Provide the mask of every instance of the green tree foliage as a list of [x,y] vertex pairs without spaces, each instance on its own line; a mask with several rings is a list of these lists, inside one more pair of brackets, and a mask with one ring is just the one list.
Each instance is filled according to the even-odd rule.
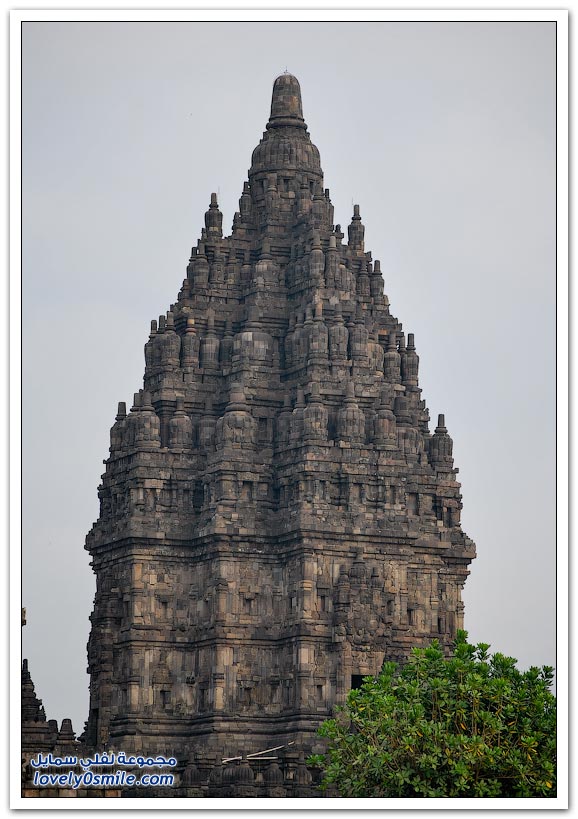
[[467,641],[467,632],[459,631],[452,655],[447,659],[436,640],[427,648],[414,648],[408,661],[400,668],[394,663],[386,663],[379,677],[366,677],[361,688],[350,692],[345,707],[337,709],[336,718],[325,721],[318,732],[329,741],[326,754],[312,756],[308,762],[323,768],[322,789],[332,785],[344,797],[554,797],[556,793],[555,770],[556,748],[556,699],[549,691],[554,669],[533,667],[524,673],[516,669],[516,660],[497,653],[490,657],[487,644],[470,645]]

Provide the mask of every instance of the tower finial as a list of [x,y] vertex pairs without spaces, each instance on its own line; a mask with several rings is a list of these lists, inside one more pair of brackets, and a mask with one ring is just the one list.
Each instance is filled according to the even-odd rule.
[[207,237],[216,238],[222,238],[222,223],[223,217],[218,205],[217,193],[213,192],[211,195],[209,208],[205,215],[205,228]]
[[298,79],[286,71],[282,75],[278,76],[274,83],[272,97],[270,118],[268,128],[289,125],[305,128],[302,108],[301,91]]

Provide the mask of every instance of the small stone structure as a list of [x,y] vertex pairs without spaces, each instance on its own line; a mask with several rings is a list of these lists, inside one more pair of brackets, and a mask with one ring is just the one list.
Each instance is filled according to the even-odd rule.
[[[21,796],[28,798],[121,797],[121,789],[89,788],[41,787],[34,784],[34,770],[30,760],[37,760],[40,754],[45,758],[49,755],[60,758],[68,756],[79,757],[81,746],[75,735],[70,718],[63,718],[60,731],[56,720],[47,720],[42,702],[37,696],[28,666],[28,659],[23,659],[21,677]],[[44,773],[62,774],[63,770],[53,767],[40,770]],[[22,608],[22,626],[26,625],[26,609]]]
[[[144,383],[129,409],[120,402],[99,494],[100,515],[85,541],[98,580],[89,642],[90,712],[83,740],[87,747],[176,756],[181,776],[178,795],[229,796],[307,796],[315,793],[306,755],[322,749],[316,728],[365,676],[378,673],[385,660],[404,660],[411,648],[437,638],[448,648],[464,617],[461,593],[476,548],[460,527],[461,498],[452,456],[452,443],[442,415],[432,435],[418,380],[419,360],[414,339],[391,314],[379,263],[365,247],[364,227],[357,204],[346,232],[337,224],[315,146],[303,118],[300,87],[296,78],[286,73],[274,82],[270,119],[255,151],[229,236],[224,236],[217,196],[212,193],[201,236],[192,252],[178,300],[152,324],[145,350]],[[259,761],[254,754],[274,746],[285,746],[279,760]]]

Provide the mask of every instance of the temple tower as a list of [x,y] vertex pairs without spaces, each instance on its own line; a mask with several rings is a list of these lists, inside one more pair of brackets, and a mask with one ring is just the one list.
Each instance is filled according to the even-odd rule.
[[448,647],[462,623],[461,591],[476,547],[460,528],[461,496],[452,457],[452,442],[441,415],[433,435],[418,379],[419,360],[414,339],[390,313],[379,263],[366,248],[361,212],[357,204],[346,233],[336,224],[318,153],[306,129],[298,80],[286,73],[274,82],[270,117],[252,160],[230,235],[224,236],[217,195],[211,194],[203,231],[192,251],[178,300],[153,323],[145,348],[145,379],[129,410],[121,402],[111,433],[111,449],[99,491],[100,515],[86,539],[97,581],[89,644],[90,712],[84,739],[88,746],[170,754],[194,765],[289,743],[305,756],[319,746],[315,730],[364,675],[378,673],[385,659],[402,659],[413,646],[437,638]]

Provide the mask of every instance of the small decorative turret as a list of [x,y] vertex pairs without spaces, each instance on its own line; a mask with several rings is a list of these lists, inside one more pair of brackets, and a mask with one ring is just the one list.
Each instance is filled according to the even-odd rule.
[[260,311],[257,305],[253,304],[248,306],[247,318],[244,329],[235,336],[233,347],[233,362],[238,361],[246,363],[257,363],[270,365],[272,360],[273,342],[271,335],[264,330]]
[[21,716],[22,722],[46,722],[45,710],[40,699],[36,696],[34,685],[32,681],[28,666],[28,660],[24,659],[22,664],[21,677],[21,689],[22,693],[21,702]]
[[285,447],[289,441],[290,436],[292,409],[290,396],[287,392],[284,397],[284,404],[277,418],[276,437],[276,443],[278,447]]
[[379,339],[379,335],[376,329],[368,342],[369,360],[370,367],[375,371],[378,376],[383,376],[384,368],[384,351]]
[[296,205],[297,207],[297,218],[305,218],[309,213],[312,205],[309,186],[307,184],[305,180],[303,180],[300,186]]
[[222,764],[217,764],[212,767],[209,777],[208,783],[210,792],[211,792],[213,788],[216,789],[221,785],[224,779],[223,775],[224,771]]
[[364,299],[369,297],[370,293],[370,280],[367,268],[367,259],[362,259],[361,267],[357,279],[357,294]]
[[199,448],[204,452],[208,452],[213,449],[215,440],[215,429],[217,422],[213,408],[213,400],[211,396],[206,396],[204,407],[204,412],[199,422],[198,431],[198,440]]
[[244,223],[250,223],[252,216],[251,194],[249,182],[246,181],[243,187],[243,191],[239,203],[241,219]]
[[306,337],[304,332],[303,317],[303,312],[298,310],[293,339],[293,366],[303,366],[304,362],[306,347]]
[[322,442],[327,440],[328,411],[321,399],[319,385],[315,380],[311,385],[311,390],[307,406],[303,412],[303,437],[305,441],[313,441]]
[[370,280],[370,294],[376,303],[383,303],[384,287],[384,281],[381,272],[380,261],[376,259],[374,263],[373,271]]
[[176,410],[174,415],[169,424],[169,447],[172,449],[177,449],[181,450],[190,448],[192,443],[192,422],[190,418],[186,413],[184,409],[184,401],[183,397],[177,397],[176,402]]
[[124,431],[126,424],[126,419],[127,415],[125,402],[118,402],[118,409],[114,424],[111,429],[110,434],[110,451],[112,455],[117,452],[123,447],[124,441]]
[[223,216],[218,206],[216,193],[211,193],[211,199],[209,209],[205,214],[205,225],[208,239],[211,240],[222,238],[222,226]]
[[397,396],[394,401],[394,411],[398,425],[410,425],[412,419],[409,411],[407,398],[404,396]]
[[255,279],[256,283],[260,282],[263,287],[277,287],[279,282],[279,266],[275,261],[271,253],[270,240],[267,236],[263,239],[259,261],[255,264]]
[[350,335],[350,341],[352,360],[359,365],[367,364],[368,358],[368,332],[365,323],[362,306],[358,302],[356,310],[355,322]]
[[130,414],[127,416],[123,432],[123,440],[125,448],[133,448],[135,445],[136,431],[138,423],[138,416],[140,412],[141,404],[141,396],[140,392],[135,392],[133,399],[133,404],[130,410]]
[[372,401],[367,407],[364,412],[365,416],[365,426],[366,442],[371,445],[374,440],[375,434],[375,425],[378,416],[376,408]]
[[297,769],[295,775],[295,781],[297,785],[297,793],[299,794],[301,788],[303,795],[310,793],[308,789],[312,781],[312,777],[310,772],[307,767],[302,750],[299,754],[299,759]]
[[384,377],[387,382],[393,384],[400,383],[401,379],[400,371],[401,359],[397,349],[397,335],[395,331],[389,332],[389,339],[388,348],[384,356]]
[[349,575],[352,585],[358,585],[365,584],[367,577],[367,568],[363,556],[363,549],[360,547],[356,547],[356,552],[355,557],[349,572]]
[[322,363],[327,360],[328,350],[328,330],[323,317],[323,305],[322,301],[318,301],[315,305],[315,313],[312,328],[311,326],[309,337],[309,360],[313,362]]
[[313,225],[317,230],[326,224],[327,220],[327,203],[326,198],[323,192],[322,186],[320,181],[318,181],[315,186],[315,190],[312,202],[311,210]]
[[226,283],[229,285],[234,285],[238,283],[239,277],[239,267],[237,259],[236,247],[231,243],[227,262],[226,277]]
[[224,336],[220,344],[220,358],[221,364],[225,367],[230,366],[233,354],[234,340],[234,335],[232,329],[232,323],[230,318],[226,319]]
[[327,220],[329,225],[333,230],[334,208],[331,202],[330,195],[330,189],[326,188],[324,192],[326,201],[327,213]]
[[419,359],[415,349],[414,338],[414,333],[408,333],[408,344],[405,353],[401,358],[401,371],[402,383],[407,386],[417,387],[418,383]]
[[337,601],[336,599],[337,606],[348,606],[350,602],[350,597],[351,587],[349,575],[347,568],[343,563],[340,567],[340,571],[337,586]]
[[160,348],[160,364],[162,367],[175,368],[179,367],[181,341],[180,336],[175,332],[174,319],[173,313],[169,311],[166,317],[165,330],[159,340]]
[[295,316],[291,313],[288,329],[284,341],[284,353],[285,367],[290,368],[293,363],[293,342],[295,327]]
[[353,443],[363,443],[365,440],[365,415],[358,405],[355,396],[355,392],[354,381],[347,381],[344,404],[339,411],[337,417],[337,438],[341,441]]
[[311,305],[307,305],[305,313],[305,319],[302,332],[302,341],[304,356],[308,355],[311,335],[314,324],[313,319],[313,311]]
[[312,249],[310,255],[309,268],[310,280],[311,284],[317,287],[322,287],[324,284],[324,278],[325,258],[321,246],[320,236],[318,230],[314,230],[313,235],[313,240]]
[[336,246],[336,237],[334,234],[329,237],[329,246],[325,254],[325,282],[327,288],[336,288],[338,283],[339,261],[339,253]]
[[355,277],[351,267],[350,260],[346,257],[340,261],[338,280],[338,285],[339,289],[347,293],[349,297],[353,299],[356,298],[356,288]]
[[209,282],[211,286],[222,286],[225,280],[224,259],[220,248],[216,247],[213,260],[210,265]]
[[449,434],[445,425],[445,416],[442,414],[438,414],[438,424],[433,435],[429,440],[429,459],[432,466],[436,471],[445,472],[449,472],[453,470],[453,441]]
[[276,222],[279,214],[279,201],[280,199],[277,186],[277,175],[273,173],[267,175],[265,190],[266,224],[271,225]]
[[196,369],[199,367],[199,362],[200,342],[194,324],[194,318],[188,317],[185,333],[181,341],[181,365],[185,370]]
[[61,727],[58,733],[57,740],[57,744],[60,752],[63,752],[67,750],[76,748],[77,744],[76,740],[76,736],[72,726],[72,722],[70,718],[64,718],[61,723]]
[[349,248],[354,252],[364,252],[364,233],[365,229],[361,219],[359,205],[354,205],[354,211],[351,223],[348,227],[348,240]]
[[247,759],[243,759],[238,766],[234,769],[233,781],[238,785],[252,785],[254,782],[254,775],[252,769],[248,763]]
[[155,357],[155,351],[156,345],[155,345],[157,330],[157,320],[151,320],[151,325],[149,339],[146,343],[144,348],[145,360],[145,370],[148,371],[156,364]]
[[303,421],[305,405],[304,392],[302,388],[298,386],[297,391],[297,396],[291,419],[291,426],[290,437],[292,444],[297,444],[301,443],[303,436]]
[[423,440],[420,432],[414,426],[408,425],[404,429],[399,431],[398,439],[398,443],[405,457],[408,462],[415,462],[420,458],[423,451]]
[[283,773],[277,762],[273,761],[266,769],[264,775],[264,781],[269,788],[274,788],[283,787],[284,779]]
[[205,242],[199,241],[196,254],[192,257],[187,270],[188,276],[192,281],[195,291],[207,289],[209,276],[209,265],[205,250]]
[[151,393],[147,390],[143,390],[141,397],[141,406],[136,416],[137,422],[135,428],[135,446],[138,448],[158,448],[161,446],[160,431],[160,421],[151,402]]
[[329,329],[329,348],[331,360],[337,362],[342,362],[347,360],[347,356],[349,336],[349,332],[344,323],[340,304],[336,303],[334,310],[334,318],[333,323]]
[[205,369],[217,369],[219,362],[219,354],[220,342],[214,328],[214,314],[211,308],[207,315],[207,322],[206,333],[201,343],[201,366]]
[[192,757],[188,762],[183,772],[181,779],[181,784],[186,788],[197,788],[205,782],[196,764],[195,757]]
[[236,211],[233,216],[233,221],[231,231],[232,229],[232,236],[237,235],[238,231],[242,229],[243,226],[240,212]]
[[381,447],[388,449],[395,449],[397,444],[396,417],[391,408],[392,404],[392,391],[390,385],[382,389],[380,397],[380,404],[378,409],[374,427],[374,442]]
[[246,400],[244,386],[238,382],[231,386],[230,399],[223,416],[218,420],[216,428],[216,445],[218,449],[227,447],[238,448],[254,448],[256,441],[256,428],[257,424],[251,413]]
[[248,260],[248,254],[246,254],[243,263],[241,267],[241,276],[240,280],[243,285],[248,285],[251,279],[252,268]]

